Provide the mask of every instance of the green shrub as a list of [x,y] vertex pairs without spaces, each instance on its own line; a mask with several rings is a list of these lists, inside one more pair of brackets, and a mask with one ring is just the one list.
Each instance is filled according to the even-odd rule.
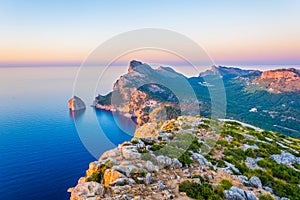
[[233,185],[231,181],[227,179],[222,179],[220,183],[220,185],[222,185],[225,190],[229,190],[232,186]]
[[190,153],[186,151],[186,152],[183,153],[178,159],[183,165],[184,166],[194,163],[192,159],[191,161],[190,154]]
[[187,181],[183,181],[185,182],[180,183],[179,187],[179,191],[181,192],[185,192],[187,196],[195,199],[202,200],[220,200],[221,198],[212,188],[212,187],[209,183],[205,182],[204,182],[201,184],[200,184],[193,182]]
[[276,200],[269,194],[263,194],[259,196],[259,200]]
[[148,152],[149,153],[145,153],[141,155],[141,159],[147,161],[148,160],[153,162],[154,163],[156,161],[150,153]]
[[165,146],[162,145],[156,144],[153,144],[152,149],[153,151],[157,151]]

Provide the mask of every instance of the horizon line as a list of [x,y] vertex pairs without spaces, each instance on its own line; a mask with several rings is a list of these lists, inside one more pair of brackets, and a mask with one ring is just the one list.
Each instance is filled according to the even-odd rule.
[[[0,60],[0,68],[11,68],[32,67],[79,67],[85,62],[75,61],[66,61],[60,62],[62,61],[48,62],[1,62]],[[243,67],[244,66],[251,67],[267,66],[271,66],[273,67],[277,65],[280,67],[281,66],[291,66],[296,67],[294,66],[300,67],[300,63],[295,63],[275,62],[277,63],[269,62],[246,62],[248,61],[240,62],[235,61],[227,62],[229,61],[225,61],[223,62],[217,62],[211,63],[211,65],[204,64],[199,62],[195,62],[196,65],[209,67],[213,65],[220,66],[239,67],[239,66]],[[144,63],[147,63],[151,65],[151,63],[155,63],[157,65],[165,65],[170,66],[174,65],[177,66],[187,66],[187,62],[165,61],[155,61],[157,62],[151,61],[145,62],[141,60],[138,60]],[[106,63],[102,62],[97,62],[91,63],[91,62],[86,66],[94,67],[106,65]],[[112,66],[127,66],[131,60],[127,61],[129,62],[121,61],[123,62],[117,62],[110,65]]]

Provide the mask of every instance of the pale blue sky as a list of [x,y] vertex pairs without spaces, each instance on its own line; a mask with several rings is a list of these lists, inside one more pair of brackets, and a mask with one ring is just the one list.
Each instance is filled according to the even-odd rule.
[[22,1],[18,0],[0,1],[0,63],[52,62],[59,63],[79,63],[95,48],[101,43],[113,36],[123,32],[146,27],[169,29],[184,34],[203,46],[218,64],[300,64],[300,1],[295,0],[251,1],[232,1],[178,1],[174,0],[160,1],[136,1],[132,0],[122,1],[40,1],[36,0]]

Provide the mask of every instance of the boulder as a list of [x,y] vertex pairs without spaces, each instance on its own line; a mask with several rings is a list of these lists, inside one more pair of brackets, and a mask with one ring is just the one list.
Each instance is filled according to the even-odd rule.
[[193,153],[192,151],[192,156],[191,157],[197,162],[202,165],[207,165],[211,166],[211,163],[207,161],[207,159],[202,155],[197,153]]
[[231,190],[226,190],[224,191],[224,195],[226,200],[258,200],[258,198],[251,192],[238,188],[234,186],[233,186],[229,189]]
[[142,156],[140,155],[142,154],[138,153],[137,148],[138,147],[133,145],[123,146],[121,145],[120,149],[121,147],[122,156],[125,158],[123,159],[133,160],[138,159]]
[[71,190],[71,195],[70,200],[80,200],[85,199],[92,198],[96,199],[96,196],[99,200],[104,193],[104,186],[96,182],[85,182],[83,183],[79,183],[76,187]]
[[126,178],[123,174],[113,169],[109,169],[105,170],[103,177],[104,181],[104,185],[107,186],[111,184],[111,183],[116,181],[117,179],[122,178]]
[[113,166],[112,169],[113,169],[120,172],[128,177],[130,177],[133,172],[137,170],[137,167],[133,165],[128,165],[124,166],[120,165],[118,166]]
[[170,166],[172,163],[172,159],[166,156],[160,155],[156,157],[157,162],[160,168],[162,168]]
[[119,178],[117,179],[109,184],[109,185],[114,186],[122,186],[127,184],[131,185],[136,183],[135,182],[132,178]]
[[174,158],[173,157],[171,167],[174,168],[181,168],[182,166],[182,164],[178,159]]
[[240,172],[238,168],[237,168],[232,164],[225,161],[225,165],[227,166],[227,169],[229,169],[233,171],[234,173],[239,174],[240,174]]
[[259,166],[257,164],[257,159],[251,158],[252,157],[247,157],[246,162],[245,160],[246,165],[248,168],[253,170],[258,168]]
[[114,149],[109,150],[103,153],[101,157],[100,156],[99,160],[104,160],[108,158],[114,158],[120,156],[121,154],[118,148],[114,148]]
[[267,187],[263,187],[263,189],[271,193],[272,195],[273,193],[273,189],[269,187],[265,186]]
[[151,161],[147,161],[145,165],[146,170],[150,172],[158,172],[159,169],[157,165],[156,167]]
[[262,188],[262,184],[260,179],[258,177],[254,176],[249,179],[249,184],[254,187],[258,188]]

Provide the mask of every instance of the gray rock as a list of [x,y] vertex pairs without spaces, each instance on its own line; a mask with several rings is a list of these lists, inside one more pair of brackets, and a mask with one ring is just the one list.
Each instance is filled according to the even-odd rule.
[[271,193],[272,195],[273,193],[273,189],[269,187],[265,186],[267,187],[263,187],[263,189]]
[[182,164],[178,159],[174,158],[173,157],[171,167],[174,168],[181,168],[182,166]]
[[147,171],[152,172],[158,172],[159,169],[157,165],[156,167],[151,161],[147,161],[145,167]]
[[247,177],[242,175],[237,175],[239,176],[235,176],[243,183],[248,183],[248,178]]
[[112,158],[120,156],[121,154],[118,148],[113,148],[115,149],[109,150],[103,153],[101,157],[100,156],[99,160],[104,160],[108,158]]
[[254,176],[249,179],[249,184],[254,187],[258,188],[262,188],[262,184],[260,179],[258,177]]
[[300,164],[300,157],[297,157],[290,153],[288,153],[284,151],[282,151],[281,154],[274,154],[269,157],[274,160],[276,162],[280,164],[288,165],[292,165],[296,163]]
[[257,161],[258,160],[253,158],[247,157],[246,162],[245,160],[246,165],[248,168],[253,170],[258,168]]
[[81,182],[83,183],[79,183],[74,189],[72,189],[71,195],[71,199],[86,199],[89,197],[97,197],[95,196],[101,197],[104,193],[104,186],[96,182]]
[[137,148],[137,146],[133,145],[127,145],[129,146],[125,145],[127,146],[122,146],[120,147],[121,149],[122,154],[124,158],[125,159],[129,159],[127,160],[134,159],[138,159],[142,156],[140,155],[142,154],[138,153]]
[[122,186],[127,184],[131,185],[136,183],[135,182],[133,179],[129,178],[119,178],[117,179],[113,182],[112,182],[109,184],[113,186],[115,185]]
[[197,162],[202,165],[207,165],[211,166],[212,164],[209,162],[207,160],[203,155],[197,153],[191,152],[192,153],[192,157],[191,155],[192,159],[193,159]]
[[160,155],[156,157],[157,162],[160,168],[162,168],[170,166],[172,163],[172,159],[166,156]]
[[145,183],[147,184],[151,184],[152,182],[152,178],[150,173],[147,173],[145,179]]
[[255,144],[251,146],[252,145],[245,144],[239,148],[243,149],[242,150],[246,151],[247,149],[251,149],[256,150],[254,149],[259,149],[259,147]]
[[166,188],[166,185],[162,182],[164,181],[159,180],[157,184],[158,189],[163,190],[167,189]]
[[227,170],[229,167],[229,169],[238,174],[240,174],[240,172],[238,168],[237,168],[232,164],[225,161],[225,165],[227,166]]
[[248,139],[255,140],[257,139],[254,137],[254,136],[246,134],[243,134],[241,135]]
[[112,169],[113,169],[120,172],[121,173],[127,176],[128,177],[130,177],[132,172],[136,170],[137,169],[134,165],[130,165],[124,166],[120,165],[118,166],[113,166]]
[[251,192],[243,190],[234,186],[233,186],[229,189],[231,190],[226,190],[224,191],[224,195],[226,200],[258,200],[258,198]]

